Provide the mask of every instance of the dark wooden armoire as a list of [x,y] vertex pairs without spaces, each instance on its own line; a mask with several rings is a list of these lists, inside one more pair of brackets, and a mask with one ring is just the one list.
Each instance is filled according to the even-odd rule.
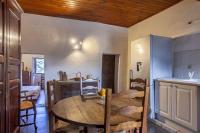
[[19,117],[20,95],[20,72],[21,52],[20,42],[21,40],[20,32],[21,16],[22,10],[18,4],[15,0],[0,0],[1,1],[0,10],[0,133],[8,133],[19,132]]
[[22,70],[22,85],[25,86],[31,86],[31,72],[26,70]]

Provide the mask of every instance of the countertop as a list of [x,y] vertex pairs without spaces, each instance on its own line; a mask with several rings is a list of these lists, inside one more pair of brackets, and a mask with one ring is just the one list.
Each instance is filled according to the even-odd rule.
[[200,88],[200,79],[185,79],[171,78],[159,78],[161,79],[157,79],[157,81],[167,82],[181,84],[192,85],[199,86]]

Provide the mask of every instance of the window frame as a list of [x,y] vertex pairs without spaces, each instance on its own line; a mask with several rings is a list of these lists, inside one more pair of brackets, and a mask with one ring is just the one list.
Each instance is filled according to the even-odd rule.
[[[43,58],[35,58],[34,61],[35,74],[44,74],[45,72],[45,59]],[[43,59],[44,61],[44,73],[41,73],[37,72],[37,59]]]

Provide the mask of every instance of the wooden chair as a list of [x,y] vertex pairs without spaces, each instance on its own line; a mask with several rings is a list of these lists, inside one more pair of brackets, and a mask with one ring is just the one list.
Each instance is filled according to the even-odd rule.
[[98,95],[99,83],[100,81],[99,80],[95,80],[91,79],[90,80],[86,80],[86,82],[83,82],[82,77],[80,80],[80,86],[81,96],[97,96]]
[[[28,91],[21,91],[20,94],[21,92],[20,97],[21,97],[20,100],[21,98],[20,107],[20,127],[32,125],[34,125],[35,129],[35,131],[37,130],[36,121],[36,117],[37,113],[35,103],[35,101],[33,100],[33,96],[35,95],[27,95]],[[34,118],[33,122],[30,122],[28,118],[30,117],[28,116],[34,116]],[[29,114],[28,110],[29,112],[29,110],[33,110],[33,114]],[[25,114],[21,115],[24,110],[25,112]],[[26,120],[23,119],[26,118]],[[24,124],[21,124],[22,123]]]
[[[132,130],[135,130],[136,133],[147,133],[147,113],[149,94],[149,87],[147,87],[142,91],[129,90],[127,91],[121,93],[123,94],[119,94],[118,98],[122,99],[126,99],[129,101],[133,100],[135,98],[143,98],[143,101],[142,106],[135,106],[127,105],[129,106],[124,106],[116,111],[112,113],[111,103],[112,97],[112,91],[111,89],[107,89],[106,92],[105,116],[104,121],[105,119],[104,128],[104,133],[116,132],[125,131],[132,132]],[[118,125],[111,125],[110,123],[111,119],[110,115],[111,117],[113,113],[116,114],[126,117],[127,117],[131,118],[131,121],[129,121],[117,124]],[[136,114],[137,113],[141,114],[141,115],[140,119],[136,120],[132,119],[133,118],[131,116]]]
[[55,96],[54,98],[55,92],[55,82],[57,81],[48,81],[47,84],[47,89],[48,103],[49,119],[49,132],[52,133],[64,133],[73,132],[71,131],[79,132],[78,127],[72,125],[67,123],[60,120],[55,119],[55,118],[51,111],[52,108],[55,103]]
[[145,79],[138,78],[134,79],[130,79],[130,89],[132,90],[136,90],[143,91],[145,88],[147,84],[147,80]]

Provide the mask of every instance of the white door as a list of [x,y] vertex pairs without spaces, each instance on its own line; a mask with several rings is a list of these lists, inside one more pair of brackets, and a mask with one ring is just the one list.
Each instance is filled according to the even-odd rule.
[[161,83],[156,84],[160,87],[156,87],[156,112],[160,114],[160,115],[165,117],[171,119],[172,113],[171,106],[172,108],[171,102],[172,104],[171,98],[172,100],[171,91],[171,84],[169,83],[159,82]]
[[192,129],[195,130],[197,130],[197,88],[196,86],[192,86],[186,85],[175,84],[173,90],[172,114],[172,120],[182,125]]

